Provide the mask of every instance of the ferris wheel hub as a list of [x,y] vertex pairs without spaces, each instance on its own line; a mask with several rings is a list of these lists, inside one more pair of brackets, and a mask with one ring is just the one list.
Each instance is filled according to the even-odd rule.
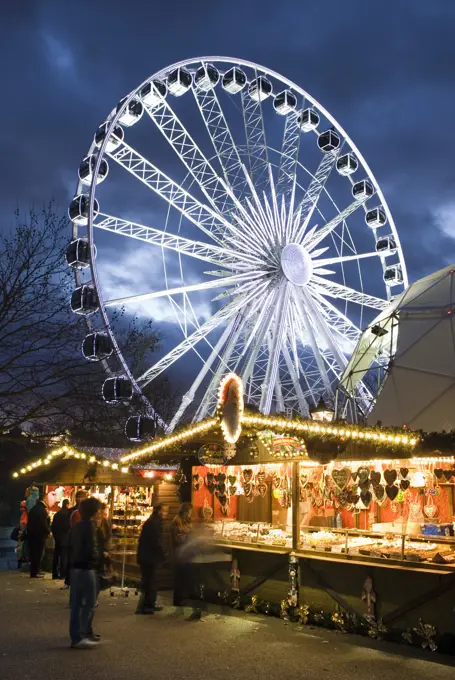
[[288,281],[298,286],[305,286],[309,281],[313,272],[313,263],[310,255],[303,245],[295,243],[290,243],[283,248],[281,255],[281,267],[284,274]]

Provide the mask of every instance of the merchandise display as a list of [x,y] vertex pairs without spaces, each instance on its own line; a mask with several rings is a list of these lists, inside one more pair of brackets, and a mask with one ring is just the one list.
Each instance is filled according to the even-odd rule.
[[264,523],[225,521],[214,521],[214,535],[216,540],[220,542],[235,543],[249,543],[258,545],[283,546],[292,548],[292,527],[279,527]]
[[[406,569],[418,565],[427,569],[455,568],[454,505],[455,468],[453,459],[422,458],[418,459],[331,462],[323,465],[308,461],[242,465],[201,465],[192,468],[192,500],[197,518],[204,522],[213,522],[215,538],[220,544],[272,551],[279,547],[308,557],[341,560],[354,560],[394,565],[397,561]],[[292,498],[298,499],[297,507],[293,509]]]
[[286,463],[257,466],[193,466],[192,479],[192,500],[195,518],[204,522],[213,522],[215,539],[220,543],[249,545],[259,550],[264,547],[292,549],[291,463]]

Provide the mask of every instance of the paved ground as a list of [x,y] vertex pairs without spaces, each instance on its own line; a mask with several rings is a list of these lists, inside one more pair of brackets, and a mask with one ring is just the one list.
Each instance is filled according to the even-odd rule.
[[60,583],[49,580],[31,581],[25,573],[9,572],[0,574],[0,680],[48,680],[54,678],[69,680],[151,680],[183,680],[194,678],[202,680],[244,680],[291,678],[302,680],[325,677],[345,680],[399,678],[403,680],[438,680],[453,677],[455,661],[451,658],[402,646],[316,629],[302,628],[271,618],[227,611],[221,615],[213,610],[203,623],[187,623],[170,607],[151,617],[134,616],[136,598],[132,592],[129,598],[111,597],[102,592],[95,619],[95,628],[102,636],[103,642],[95,649],[83,651],[69,649],[67,633],[68,623],[68,593],[59,589]]

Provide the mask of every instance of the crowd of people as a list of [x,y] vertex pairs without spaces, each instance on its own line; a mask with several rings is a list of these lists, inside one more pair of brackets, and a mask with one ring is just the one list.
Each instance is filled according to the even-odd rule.
[[[47,539],[51,533],[55,542],[52,563],[52,578],[63,581],[62,589],[69,589],[70,601],[70,633],[71,647],[77,649],[88,649],[97,645],[101,637],[93,631],[93,621],[99,593],[113,581],[113,570],[110,556],[111,536],[106,506],[94,497],[87,497],[86,491],[77,491],[75,506],[71,508],[69,501],[65,498],[51,521],[42,495],[33,484],[28,495],[17,536],[19,566],[23,560],[28,560],[31,578],[44,578],[44,573],[41,569]],[[137,561],[141,573],[140,594],[136,611],[137,615],[152,615],[164,608],[157,603],[157,571],[160,566],[172,566],[174,575],[173,590],[173,603],[175,607],[191,606],[192,611],[186,621],[202,620],[201,599],[194,598],[199,580],[199,562],[210,550],[206,534],[193,523],[191,503],[183,503],[171,524],[171,554],[167,554],[164,533],[164,523],[168,515],[168,505],[157,504],[143,526],[138,540]]]

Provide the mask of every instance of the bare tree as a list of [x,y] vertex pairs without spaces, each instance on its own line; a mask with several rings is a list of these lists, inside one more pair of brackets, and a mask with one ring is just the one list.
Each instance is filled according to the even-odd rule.
[[[87,331],[85,319],[72,313],[69,302],[74,285],[73,274],[63,258],[70,231],[67,219],[58,217],[51,206],[39,214],[31,212],[25,220],[17,211],[15,225],[9,234],[0,237],[0,433],[19,427],[27,426],[43,432],[84,431],[115,439],[122,435],[125,419],[129,412],[128,406],[111,407],[104,402],[100,389],[105,378],[103,367],[99,364],[85,361],[81,353],[81,343]],[[148,360],[148,354],[156,348],[160,339],[151,322],[141,323],[127,317],[121,309],[113,318],[120,344],[128,348],[128,353],[140,364]],[[148,396],[153,404],[155,393],[164,405],[164,398],[173,399],[170,387],[167,383],[165,390],[154,389]],[[139,403],[133,403],[133,408],[139,408]]]

